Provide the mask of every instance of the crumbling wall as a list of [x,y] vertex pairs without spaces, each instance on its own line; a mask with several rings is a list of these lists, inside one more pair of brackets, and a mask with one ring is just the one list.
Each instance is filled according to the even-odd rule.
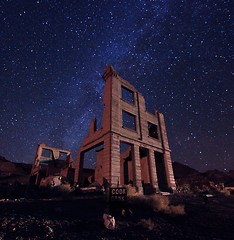
[[40,185],[42,178],[45,183],[45,179],[52,176],[58,176],[65,177],[69,182],[73,183],[74,181],[74,174],[75,170],[73,161],[71,155],[71,151],[56,148],[47,146],[44,144],[39,144],[37,150],[31,172],[30,178],[30,182],[31,184]]

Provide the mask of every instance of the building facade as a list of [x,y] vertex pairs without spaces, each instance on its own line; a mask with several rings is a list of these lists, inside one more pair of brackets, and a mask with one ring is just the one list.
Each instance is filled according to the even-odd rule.
[[93,176],[93,181],[110,186],[122,186],[130,183],[137,188],[138,192],[143,193],[159,191],[172,191],[176,188],[172,165],[170,152],[166,130],[163,114],[157,111],[153,113],[147,112],[144,97],[127,81],[120,77],[116,70],[110,64],[104,72],[104,79],[105,83],[103,100],[104,108],[102,119],[102,129],[96,129],[96,119],[93,119],[90,125],[88,134],[84,139],[77,155],[76,161],[75,182],[77,182],[82,186],[84,183],[84,168],[85,154],[92,149],[97,148],[96,163]]

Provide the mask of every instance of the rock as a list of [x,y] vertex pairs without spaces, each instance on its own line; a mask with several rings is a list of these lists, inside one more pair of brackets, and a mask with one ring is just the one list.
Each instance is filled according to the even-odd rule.
[[112,230],[116,229],[115,228],[115,218],[112,216],[108,214],[104,213],[103,216],[104,224],[105,228]]

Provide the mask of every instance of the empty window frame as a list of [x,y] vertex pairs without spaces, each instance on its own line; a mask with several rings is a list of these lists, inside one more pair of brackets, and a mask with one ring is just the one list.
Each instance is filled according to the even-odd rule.
[[128,112],[124,111],[122,111],[122,127],[125,128],[130,129],[134,131],[136,131],[136,116]]
[[148,132],[149,136],[153,138],[158,139],[158,129],[157,125],[156,125],[152,123],[148,122]]
[[59,159],[62,160],[66,160],[67,158],[67,153],[63,152],[59,152]]
[[52,150],[46,149],[44,148],[43,147],[41,156],[45,158],[52,159],[53,159],[53,154]]
[[122,91],[122,99],[127,102],[131,104],[134,104],[134,92],[123,86],[121,87]]

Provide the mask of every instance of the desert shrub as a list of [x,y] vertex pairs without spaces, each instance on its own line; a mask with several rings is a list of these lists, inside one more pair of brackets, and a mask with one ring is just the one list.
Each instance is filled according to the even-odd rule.
[[148,197],[147,197],[143,195],[134,195],[132,196],[128,196],[128,203],[133,207],[140,208],[138,209],[144,210],[142,209],[147,210],[152,210],[152,208],[149,200]]
[[70,185],[71,184],[62,184],[60,185],[59,185],[55,187],[51,188],[52,195],[55,197],[59,197],[66,198],[71,194],[72,190],[72,189]]
[[176,205],[178,206],[171,205],[169,200],[167,196],[164,196],[156,194],[157,195],[147,196],[132,196],[131,201],[134,205],[142,206],[140,207],[143,208],[149,208],[156,212],[161,212],[172,215],[184,215],[185,213],[184,206],[182,205]]
[[48,186],[41,186],[38,191],[38,194],[39,198],[47,198],[68,197],[71,193],[73,191],[70,185],[71,184],[62,184],[54,187]]
[[63,194],[68,194],[72,192],[72,188],[71,188],[70,184],[62,184],[56,187],[58,192],[61,192]]
[[153,219],[148,218],[150,219],[141,219],[141,221],[137,224],[151,231],[152,230],[156,227],[155,223],[151,220]]
[[169,200],[168,197],[160,195],[152,195],[154,196],[150,196],[150,203],[154,211],[159,211],[166,212],[168,208],[169,204]]
[[151,196],[151,202],[153,210],[156,211],[162,212],[173,215],[184,215],[185,213],[184,207],[183,205],[179,205],[175,206],[174,205],[170,205],[170,202],[167,196],[158,195],[155,195]]
[[136,188],[137,187],[135,187],[130,184],[129,184],[125,186],[127,190],[127,195],[130,196],[134,196],[138,195]]
[[225,189],[224,189],[220,191],[224,196],[230,196],[231,194],[229,190]]
[[185,214],[185,210],[184,205],[180,205],[174,206],[175,205],[171,205],[169,206],[170,212],[168,212],[172,215],[184,215]]

